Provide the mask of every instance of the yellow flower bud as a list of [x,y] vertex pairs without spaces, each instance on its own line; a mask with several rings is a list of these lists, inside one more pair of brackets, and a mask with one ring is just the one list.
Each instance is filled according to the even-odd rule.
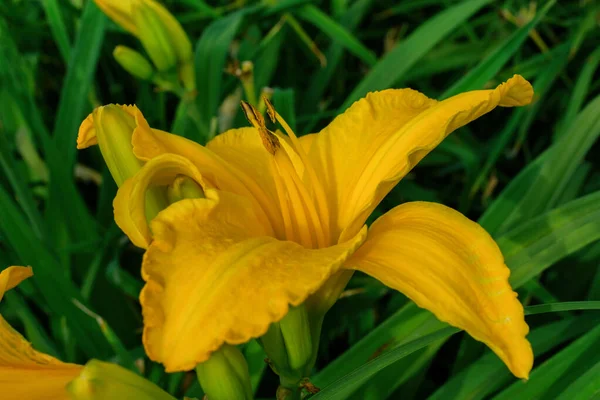
[[159,71],[166,71],[176,66],[177,62],[177,55],[171,43],[168,32],[155,11],[146,0],[133,0],[131,6],[131,14],[138,31],[138,36],[144,48],[154,64]]
[[121,399],[152,400],[174,400],[176,399],[154,384],[140,376],[115,364],[107,363],[96,360],[91,360],[86,365],[79,376],[68,384],[67,390],[73,400],[108,400]]
[[[164,6],[153,0],[94,0],[99,8],[116,23],[140,39],[145,49],[155,65],[161,72],[177,65],[181,68],[192,61],[193,52],[191,43],[185,32],[177,20]],[[179,72],[186,87],[191,86],[190,74]]]
[[[106,105],[95,109],[83,122],[80,127],[77,142],[77,148],[82,149],[98,143],[105,162],[114,180],[119,187],[123,185],[126,180],[134,176],[143,167],[143,162],[136,157],[133,151],[132,138],[136,130],[151,130],[139,109],[135,106]],[[146,200],[146,215],[149,221],[160,211],[168,206],[164,189],[159,187],[151,187]]]
[[150,80],[154,73],[153,67],[147,59],[143,55],[128,47],[120,45],[114,48],[113,55],[117,62],[128,72],[132,75],[145,80]]
[[131,0],[95,0],[96,5],[111,19],[120,26],[134,35],[138,36],[137,28],[131,16]]
[[213,353],[208,361],[200,364],[196,368],[198,379],[205,393],[210,400],[251,400],[253,396],[251,386],[247,363],[244,357],[237,347],[228,344],[224,344],[221,348]]

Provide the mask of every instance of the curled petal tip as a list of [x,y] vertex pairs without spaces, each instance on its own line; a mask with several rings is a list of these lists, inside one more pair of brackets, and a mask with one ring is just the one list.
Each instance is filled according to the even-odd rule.
[[85,120],[81,124],[79,128],[77,139],[77,149],[83,149],[97,144],[96,132],[94,126],[93,119],[93,115],[89,114]]
[[523,106],[531,103],[534,93],[532,85],[524,78],[520,75],[515,75],[497,88],[501,91],[502,98],[499,105],[505,107]]

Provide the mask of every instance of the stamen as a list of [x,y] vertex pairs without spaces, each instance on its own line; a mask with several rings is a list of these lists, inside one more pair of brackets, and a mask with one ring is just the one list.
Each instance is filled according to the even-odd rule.
[[267,150],[270,154],[275,155],[276,151],[280,148],[280,144],[276,136],[267,129],[266,127],[264,118],[261,113],[248,103],[242,100],[241,105],[245,115],[250,124],[258,130],[263,144]]
[[310,185],[314,190],[315,199],[319,210],[320,224],[325,236],[329,242],[330,239],[329,214],[325,192],[317,176],[316,172],[309,161],[308,157],[301,145],[296,135],[287,123],[275,109],[272,103],[267,97],[263,96],[263,100],[267,107],[267,112],[273,123],[278,121],[290,138],[295,151],[300,158],[308,175],[308,180]]

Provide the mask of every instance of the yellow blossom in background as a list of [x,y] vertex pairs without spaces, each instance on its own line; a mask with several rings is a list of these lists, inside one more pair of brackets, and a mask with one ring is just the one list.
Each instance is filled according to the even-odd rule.
[[[126,370],[118,365],[92,360],[84,366],[70,363],[65,363],[49,355],[36,351],[26,339],[9,325],[0,314],[0,399],[7,400],[42,399],[55,400],[111,400],[115,399],[162,400],[174,400],[174,398],[156,386],[135,373]],[[33,275],[31,267],[12,266],[0,271],[0,301],[5,293]]]
[[[64,363],[55,358],[37,351],[16,331],[0,315],[0,397],[5,400],[39,399],[66,400],[70,398],[66,390],[66,385],[80,373],[83,367],[79,365]],[[30,267],[13,266],[0,271],[0,301],[6,291],[13,288],[33,274]]]
[[[399,205],[381,216],[368,230],[364,223],[386,194],[424,157],[450,133],[499,106],[510,107],[528,104],[534,95],[531,85],[518,75],[494,89],[467,92],[439,102],[411,89],[393,89],[367,94],[320,132],[298,138],[269,104],[269,116],[280,123],[287,135],[268,129],[261,114],[248,104],[243,107],[253,127],[229,130],[203,146],[176,135],[150,128],[139,113],[129,149],[144,164],[134,175],[121,184],[114,202],[116,222],[136,245],[145,249],[141,275],[146,282],[140,297],[144,319],[143,343],[150,359],[163,363],[168,372],[191,370],[224,344],[238,344],[265,335],[271,327],[285,320],[291,305],[318,336],[321,318],[337,298],[354,270],[361,270],[406,295],[418,305],[431,311],[441,320],[462,329],[491,348],[517,377],[527,378],[534,361],[522,307],[508,282],[509,270],[497,245],[484,229],[455,210],[436,203],[412,202]],[[146,193],[149,187],[168,187],[183,176],[196,182],[198,195],[177,201],[159,212],[155,219],[146,218]],[[101,127],[108,133],[110,125]]]
[[[160,72],[165,72],[175,68],[180,79],[186,89],[191,91],[195,89],[195,81],[193,67],[193,55],[191,43],[187,35],[177,20],[164,6],[153,0],[95,0],[95,2],[102,11],[116,23],[139,39],[155,67]],[[123,50],[117,50],[115,56],[120,64],[129,71],[143,70],[144,79],[150,79],[151,75],[147,72],[147,62],[139,53],[133,57],[131,51],[127,53],[131,56],[124,60]]]

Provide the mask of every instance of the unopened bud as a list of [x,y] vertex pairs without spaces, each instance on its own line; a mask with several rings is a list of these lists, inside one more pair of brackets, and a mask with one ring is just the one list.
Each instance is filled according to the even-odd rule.
[[165,71],[176,66],[177,62],[177,56],[175,50],[170,41],[169,33],[153,7],[148,4],[147,0],[132,0],[131,9],[131,14],[136,27],[140,41],[154,64],[159,71]]
[[[80,127],[77,142],[78,149],[82,149],[98,143],[105,162],[116,184],[120,187],[128,179],[134,176],[143,167],[143,162],[136,157],[133,151],[132,139],[135,129],[151,130],[137,106],[106,105],[95,109],[83,122]],[[161,187],[151,187],[146,198],[146,215],[150,220],[160,211],[168,206],[165,194]]]
[[280,327],[287,351],[289,366],[292,370],[303,370],[310,361],[312,354],[312,341],[308,314],[304,305],[295,307],[291,307],[286,315],[280,322]]
[[119,45],[114,48],[113,55],[117,62],[128,72],[132,75],[144,80],[150,80],[154,73],[153,67],[147,59],[143,55],[132,49],[125,46]]
[[196,367],[197,376],[200,383],[209,400],[252,400],[252,392],[248,368],[245,358],[237,347],[225,343],[221,348],[213,353],[208,361],[200,364]]
[[96,360],[91,360],[86,365],[78,377],[68,384],[67,389],[72,400],[104,400],[125,399],[148,400],[174,400],[176,399],[151,382],[136,374],[115,364],[108,363]]

